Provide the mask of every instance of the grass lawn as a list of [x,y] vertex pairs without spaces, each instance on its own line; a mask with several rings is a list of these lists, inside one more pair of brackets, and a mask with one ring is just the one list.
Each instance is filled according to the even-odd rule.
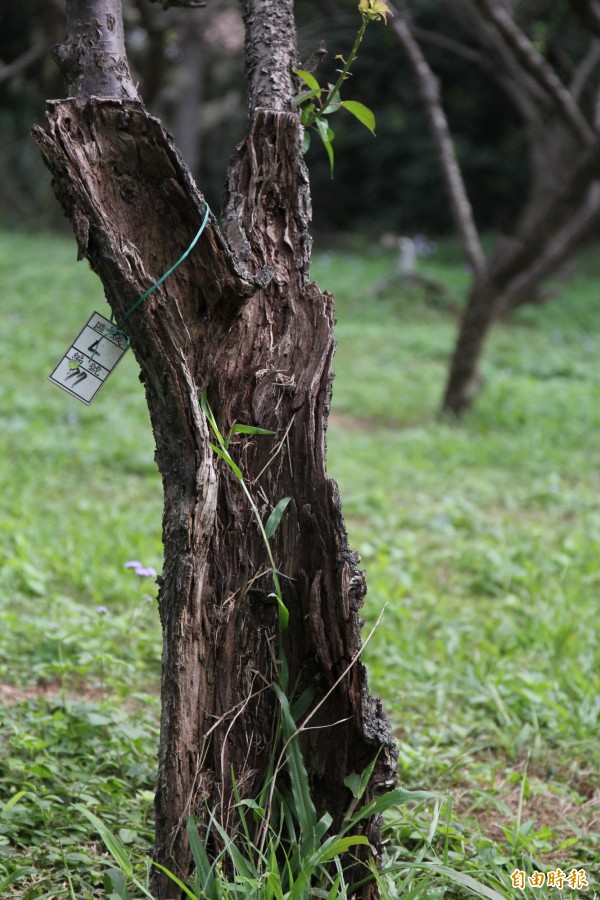
[[[313,276],[336,295],[338,352],[328,444],[330,473],[340,484],[351,542],[361,553],[368,580],[365,635],[384,609],[381,622],[365,651],[372,693],[381,694],[398,736],[402,786],[441,792],[443,800],[403,807],[387,815],[388,856],[405,869],[389,887],[389,897],[473,897],[470,875],[505,897],[600,897],[600,669],[597,601],[600,583],[600,261],[589,251],[559,300],[539,309],[525,309],[492,334],[483,367],[486,387],[473,412],[461,425],[439,422],[436,414],[467,276],[449,244],[420,264],[423,281],[406,286],[395,273],[392,256],[372,250],[316,253]],[[147,853],[151,842],[153,782],[157,736],[160,639],[153,578],[140,578],[123,565],[133,559],[161,570],[161,493],[148,417],[133,355],[128,353],[89,409],[45,380],[93,310],[108,314],[99,283],[84,264],[75,265],[75,244],[70,237],[0,233],[2,368],[0,396],[0,898],[104,898],[103,874],[111,862],[91,825],[72,808],[76,802],[94,809],[132,852]],[[513,871],[551,873],[585,870],[588,888],[512,887]]]

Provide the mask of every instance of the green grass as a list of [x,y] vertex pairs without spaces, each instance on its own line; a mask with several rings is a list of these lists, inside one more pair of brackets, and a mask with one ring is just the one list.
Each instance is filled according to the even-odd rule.
[[[384,618],[365,653],[372,691],[382,696],[398,737],[402,786],[443,792],[452,799],[440,810],[425,802],[389,814],[389,858],[426,867],[436,861],[512,897],[510,872],[585,868],[591,887],[558,896],[596,896],[600,839],[598,815],[600,683],[597,604],[600,570],[599,264],[590,251],[562,299],[541,309],[526,309],[493,332],[483,365],[486,387],[472,414],[459,426],[439,422],[436,415],[467,275],[449,247],[443,247],[421,266],[422,283],[402,285],[389,255],[366,252],[316,254],[312,274],[337,296],[338,342],[333,410],[328,438],[330,474],[339,481],[352,544],[361,551],[370,589],[365,610],[368,629],[385,606]],[[0,856],[0,880],[21,873],[0,895],[15,898],[70,897],[69,878],[76,898],[103,897],[102,873],[110,863],[89,822],[72,811],[81,802],[101,817],[133,853],[146,853],[151,842],[153,781],[157,736],[160,639],[153,583],[123,568],[131,558],[161,570],[161,493],[147,413],[132,354],[127,355],[89,409],[51,385],[46,377],[93,310],[107,312],[98,280],[76,259],[74,242],[65,236],[0,234],[2,377],[0,384],[0,701]],[[423,869],[396,877],[389,896],[467,897],[470,891],[437,874],[427,888]],[[557,896],[557,891],[527,887],[523,897]]]

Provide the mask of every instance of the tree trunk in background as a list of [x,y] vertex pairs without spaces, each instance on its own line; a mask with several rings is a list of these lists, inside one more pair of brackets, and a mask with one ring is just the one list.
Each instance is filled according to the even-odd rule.
[[479,363],[488,334],[496,315],[497,296],[486,278],[473,281],[467,300],[452,357],[442,405],[442,413],[459,417],[467,411],[481,388],[481,377],[478,370]]
[[[162,712],[156,811],[156,860],[184,878],[192,865],[184,825],[190,814],[203,819],[218,803],[222,822],[233,822],[231,771],[244,798],[257,795],[273,749],[276,702],[270,685],[278,680],[277,661],[281,641],[298,693],[313,685],[316,703],[341,679],[303,737],[305,757],[317,812],[329,811],[338,825],[351,799],[342,781],[349,772],[360,772],[380,753],[366,800],[391,787],[395,780],[395,748],[381,704],[368,696],[365,671],[360,661],[360,611],[366,588],[357,555],[349,549],[336,484],[326,477],[325,443],[334,351],[332,298],[310,282],[310,200],[298,115],[291,108],[295,33],[291,0],[245,0],[250,111],[248,133],[228,173],[224,238],[212,216],[193,253],[125,323],[145,386],[164,491],[164,568],[158,600],[163,630]],[[197,232],[206,207],[169,135],[124,88],[103,90],[101,77],[93,90],[71,99],[48,104],[48,129],[34,134],[54,178],[55,192],[74,227],[79,249],[100,277],[118,323],[141,294],[179,258]],[[237,479],[208,446],[212,439],[198,399],[205,388],[220,429],[225,433],[236,421],[273,430],[275,437],[242,436],[231,447],[264,518],[283,496],[293,497],[272,543],[290,619],[288,631],[279,632],[265,547]],[[110,23],[120,11],[115,0],[94,11],[95,24]],[[157,873],[153,887],[158,898],[173,897],[172,882]],[[371,845],[379,849],[378,820],[365,823]],[[62,54],[65,71],[88,64],[68,56],[68,41]],[[81,14],[79,3],[71,0],[71,18]]]
[[[518,306],[544,301],[549,296],[542,291],[543,280],[561,270],[593,230],[600,216],[600,187],[598,183],[600,147],[598,105],[599,92],[593,77],[600,61],[600,47],[593,37],[572,69],[569,85],[564,84],[556,71],[516,22],[517,7],[510,13],[505,6],[486,0],[458,0],[446,6],[460,27],[479,45],[480,51],[442,35],[411,27],[405,2],[392,26],[411,64],[419,88],[451,199],[456,227],[461,237],[473,278],[454,349],[440,412],[458,417],[469,409],[483,382],[477,368],[491,325]],[[512,234],[501,239],[490,256],[485,259],[454,149],[435,74],[416,41],[415,34],[474,62],[496,80],[522,117],[528,134],[531,167],[530,190]]]

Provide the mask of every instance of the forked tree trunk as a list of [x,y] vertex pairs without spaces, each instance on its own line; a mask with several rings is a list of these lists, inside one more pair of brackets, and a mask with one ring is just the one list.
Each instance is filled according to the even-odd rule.
[[[164,568],[158,597],[163,631],[162,713],[156,812],[156,859],[184,878],[192,866],[185,830],[186,818],[219,806],[222,822],[233,821],[231,771],[243,796],[257,794],[273,747],[276,704],[273,690],[281,641],[297,692],[315,685],[315,704],[341,679],[304,734],[303,748],[317,810],[331,812],[338,824],[351,798],[342,781],[347,773],[361,771],[380,753],[367,798],[391,787],[395,779],[395,748],[381,704],[368,696],[365,671],[360,661],[360,611],[366,589],[356,554],[349,549],[336,485],[326,477],[325,442],[334,350],[332,298],[309,281],[309,186],[301,150],[301,128],[291,103],[295,37],[291,0],[245,0],[250,110],[248,133],[228,172],[224,238],[213,215],[192,254],[125,323],[145,386],[164,491]],[[74,227],[79,249],[100,277],[117,322],[145,290],[179,257],[197,232],[206,207],[170,137],[125,87],[103,91],[101,81],[74,99],[50,102],[47,130],[35,129],[35,137],[54,178],[55,191]],[[279,632],[266,551],[237,478],[210,448],[211,435],[199,401],[204,388],[222,432],[239,422],[273,430],[274,437],[242,436],[230,447],[264,516],[285,496],[293,497],[272,543],[291,620],[287,631]],[[94,26],[101,34],[119,11],[115,0],[95,4]],[[84,65],[81,41],[62,51],[63,69]],[[158,875],[153,888],[159,898],[173,897],[172,883]],[[379,848],[378,821],[365,826],[374,847]],[[82,11],[73,0],[70,11],[75,18]]]

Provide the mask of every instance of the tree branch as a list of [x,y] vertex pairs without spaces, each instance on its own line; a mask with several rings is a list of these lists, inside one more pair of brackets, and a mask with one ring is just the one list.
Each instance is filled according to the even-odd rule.
[[465,187],[445,113],[441,101],[438,81],[412,34],[408,23],[396,10],[392,25],[393,30],[408,57],[417,81],[450,196],[455,222],[463,243],[466,256],[476,276],[482,273],[486,264],[471,206]]
[[570,4],[573,9],[591,29],[595,34],[600,36],[600,2],[597,0],[570,0]]
[[600,62],[600,40],[596,37],[592,37],[588,51],[580,62],[576,67],[569,85],[569,90],[576,102],[578,102]]
[[530,266],[554,238],[558,231],[566,227],[574,211],[583,203],[591,185],[600,178],[600,140],[584,152],[559,189],[547,198],[537,215],[532,221],[525,234],[520,236],[518,244],[498,253],[490,264],[490,280],[502,291],[516,277]]
[[[509,55],[505,44],[497,33],[485,27],[485,36],[486,40],[482,40],[483,29],[475,30],[475,37],[482,48],[478,50],[459,41],[442,34],[411,24],[412,35],[422,44],[427,44],[447,51],[456,57],[478,66],[481,70],[495,80],[521,114],[525,122],[531,124],[539,122],[540,112],[531,96],[532,81],[524,74],[514,72],[513,57]],[[494,60],[495,54],[499,57],[505,69],[511,67],[511,73],[503,74]],[[509,65],[505,65],[508,57]],[[469,28],[470,33],[475,29]],[[455,7],[452,11],[457,12]]]
[[520,113],[527,124],[534,125],[538,124],[549,101],[547,95],[516,58],[497,29],[489,25],[481,16],[476,14],[472,6],[460,0],[455,0],[450,8],[451,14],[459,26],[474,38],[480,46],[482,55],[488,62],[490,72]]
[[20,56],[6,64],[0,65],[0,84],[5,81],[24,71],[31,65],[41,58],[47,53],[50,46],[48,42],[42,40],[37,42]]
[[590,233],[600,217],[600,184],[592,185],[582,205],[548,243],[542,252],[527,269],[518,275],[509,283],[502,296],[502,301],[499,306],[499,315],[517,307],[531,302],[532,293],[542,280],[555,272],[564,261],[570,258],[581,243]]
[[245,46],[245,58],[248,87],[248,103],[250,115],[259,108],[277,111],[292,111],[295,92],[292,70],[299,65],[292,3],[281,3],[276,0],[241,0],[246,33]]
[[411,30],[415,39],[422,43],[426,43],[440,48],[446,50],[455,56],[464,60],[475,64],[488,73],[490,69],[489,62],[481,52],[445,35],[411,24]]
[[66,41],[54,49],[53,56],[66,79],[69,93],[84,102],[92,97],[138,100],[138,94],[131,78],[125,49],[121,0],[67,0],[67,17],[69,24],[69,32]]
[[591,144],[595,138],[594,131],[586,120],[570,93],[554,70],[548,63],[535,49],[527,37],[504,8],[490,0],[473,0],[476,4],[489,18],[504,37],[516,57],[552,100],[555,106],[562,116],[584,143]]

